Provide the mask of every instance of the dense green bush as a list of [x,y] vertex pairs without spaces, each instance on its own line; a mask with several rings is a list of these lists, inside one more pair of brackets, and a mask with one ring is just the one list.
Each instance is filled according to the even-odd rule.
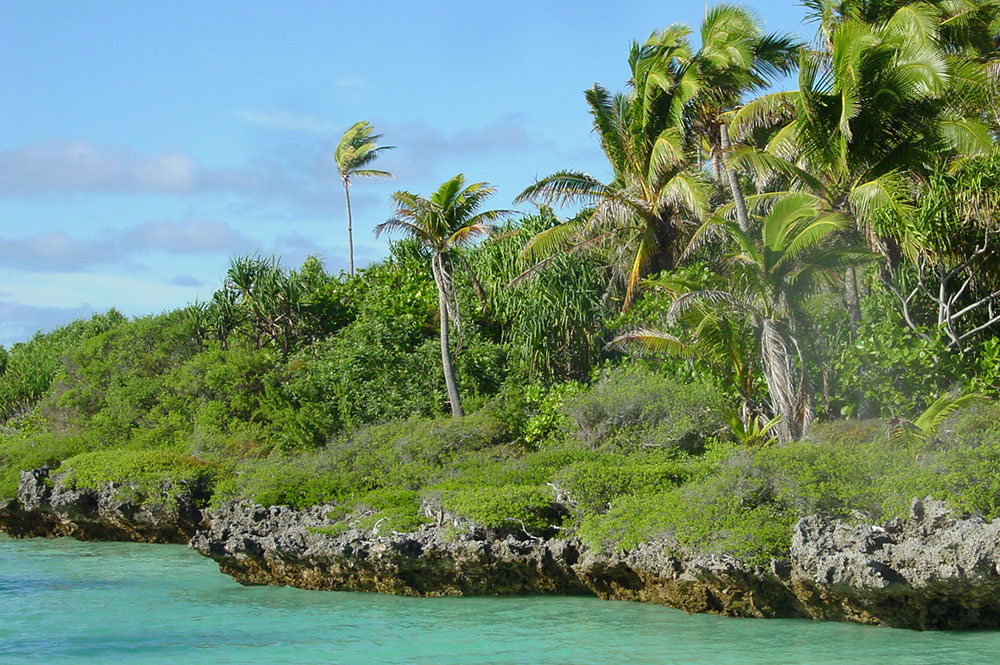
[[580,535],[587,542],[596,546],[630,548],[650,539],[660,537],[675,541],[678,548],[690,552],[721,552],[758,564],[764,564],[772,557],[780,557],[786,553],[791,540],[791,527],[797,518],[794,512],[774,503],[743,505],[738,498],[727,493],[725,483],[700,483],[661,493],[645,493],[624,495],[615,501],[607,513],[586,516],[580,529]]
[[370,513],[356,521],[358,528],[376,530],[383,534],[391,531],[410,532],[431,521],[419,511],[421,506],[420,492],[395,488],[381,488],[370,492],[354,500],[354,508]]
[[1000,405],[995,403],[980,405],[957,413],[941,426],[930,444],[940,460],[935,478],[943,488],[941,495],[961,510],[980,514],[990,519],[1000,517]]
[[562,409],[571,422],[572,431],[579,440],[590,446],[614,444],[623,448],[670,447],[690,448],[701,444],[706,438],[718,433],[725,425],[725,398],[716,387],[705,381],[685,382],[674,377],[658,374],[641,366],[626,366],[606,371],[592,388],[566,401]]
[[445,508],[472,519],[483,526],[513,531],[523,529],[533,534],[550,531],[561,522],[562,516],[554,501],[552,489],[544,485],[507,485],[480,487],[446,487],[440,490],[440,499]]
[[66,459],[95,447],[96,442],[84,436],[64,434],[40,433],[37,434],[0,438],[0,498],[11,498],[16,496],[21,471],[57,465]]
[[[912,499],[930,496],[945,500],[960,509],[992,517],[1000,515],[1000,424],[1000,406],[983,406],[958,413],[943,425],[936,437],[917,436],[889,437],[879,421],[830,423],[818,428],[805,440],[762,449],[721,448],[689,465],[687,474],[677,476],[686,483],[676,487],[622,483],[613,490],[594,494],[602,499],[611,496],[606,512],[595,506],[584,512],[579,532],[591,544],[629,548],[657,534],[674,539],[679,546],[690,550],[724,552],[759,563],[783,553],[790,544],[791,526],[801,516],[818,513],[848,520],[862,519],[877,522],[906,515]],[[596,467],[600,478],[620,478],[624,473]]]
[[300,508],[340,501],[373,488],[364,476],[338,465],[337,460],[318,452],[290,457],[277,457],[261,460],[245,460],[236,466],[232,474],[225,477],[216,485],[213,497],[215,503],[230,500],[250,500],[266,506],[285,505]]
[[574,505],[574,513],[584,515],[606,512],[612,502],[619,496],[632,494],[666,491],[690,479],[693,474],[694,462],[668,454],[657,453],[638,455],[602,453],[575,462],[554,473],[555,484],[566,493]]
[[579,531],[581,537],[592,546],[630,548],[651,538],[662,537],[689,552],[724,552],[755,563],[762,563],[772,556],[780,556],[790,544],[791,527],[798,515],[791,507],[775,497],[768,478],[756,466],[753,453],[737,447],[715,446],[705,455],[690,462],[680,479],[689,481],[675,487],[650,485],[637,487],[636,491],[615,496],[606,512],[584,514]]
[[199,459],[169,451],[152,450],[113,449],[87,452],[65,459],[59,467],[52,472],[52,477],[59,476],[59,482],[65,486],[80,489],[86,488],[96,490],[108,484],[120,485],[127,482],[136,485],[140,491],[159,487],[164,484],[196,484],[211,477],[215,472],[215,466]]
[[38,333],[29,341],[12,345],[11,350],[3,352],[4,368],[0,373],[0,423],[18,414],[23,415],[36,401],[48,392],[54,379],[61,368],[65,355],[71,350],[95,336],[126,323],[125,316],[112,309],[106,313],[97,315],[88,320],[78,320],[47,333]]
[[502,435],[498,423],[485,414],[473,414],[462,419],[408,420],[367,427],[339,436],[321,450],[292,456],[275,455],[263,460],[246,460],[239,465],[233,475],[220,483],[216,493],[217,500],[245,498],[267,505],[289,505],[297,507],[356,499],[380,487],[414,491],[442,479],[452,461],[494,445]]
[[66,353],[61,372],[57,378],[58,392],[49,401],[46,412],[52,419],[92,431],[104,441],[125,443],[135,431],[154,426],[158,415],[180,408],[187,411],[187,400],[178,400],[168,408],[155,409],[162,398],[170,393],[173,382],[166,379],[171,372],[201,350],[203,341],[198,337],[193,319],[186,310],[178,310],[161,315],[147,317],[114,327],[85,341]]

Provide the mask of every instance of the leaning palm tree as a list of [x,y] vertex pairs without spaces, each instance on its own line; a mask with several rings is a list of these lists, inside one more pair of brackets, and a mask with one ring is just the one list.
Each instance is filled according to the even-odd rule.
[[[868,259],[868,252],[835,246],[830,242],[831,234],[846,228],[851,221],[845,216],[825,209],[816,197],[804,193],[786,194],[762,221],[759,237],[743,231],[736,223],[717,220],[739,251],[728,257],[728,288],[693,289],[677,296],[667,314],[668,323],[674,323],[692,311],[702,323],[710,319],[710,329],[716,332],[724,321],[735,330],[746,328],[752,331],[756,344],[756,361],[763,375],[770,401],[771,415],[782,418],[776,428],[782,442],[803,435],[813,417],[805,377],[804,360],[796,327],[802,316],[801,307],[805,298],[831,285],[845,267]],[[713,341],[726,341],[725,337],[704,335],[687,342],[665,333],[647,330],[628,333],[611,344],[638,343],[649,348],[686,356],[704,355]]]
[[355,275],[352,222],[352,213],[349,194],[350,182],[351,177],[369,177],[392,178],[392,174],[386,171],[365,168],[383,151],[394,148],[396,146],[376,146],[382,135],[373,134],[374,128],[372,124],[366,121],[359,121],[350,127],[342,136],[334,152],[334,157],[343,184],[346,204],[350,275]]
[[612,254],[611,263],[617,280],[626,285],[622,309],[626,311],[637,297],[642,277],[674,267],[689,234],[707,212],[708,192],[705,181],[685,143],[677,114],[689,97],[682,63],[691,56],[686,29],[678,27],[660,37],[660,67],[651,70],[640,46],[634,45],[630,56],[631,76],[629,93],[612,94],[596,83],[586,94],[596,134],[615,175],[608,183],[580,171],[562,170],[539,180],[522,192],[514,202],[530,201],[547,204],[579,203],[588,207],[583,215],[540,233],[525,246],[524,257],[530,259],[545,259],[559,250],[604,249]]
[[429,199],[404,191],[397,191],[391,196],[396,208],[393,217],[375,227],[376,236],[393,231],[401,231],[431,251],[431,267],[438,293],[440,321],[440,341],[442,366],[453,417],[459,417],[463,415],[449,347],[449,313],[457,320],[458,312],[452,275],[452,256],[456,248],[488,233],[488,224],[509,213],[504,210],[479,211],[485,200],[494,193],[495,189],[482,182],[465,186],[464,174],[458,174],[441,185]]

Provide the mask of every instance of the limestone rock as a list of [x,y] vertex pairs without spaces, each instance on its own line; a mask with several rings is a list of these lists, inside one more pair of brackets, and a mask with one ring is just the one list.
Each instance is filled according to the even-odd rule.
[[944,503],[929,498],[912,502],[909,517],[882,525],[850,525],[818,516],[805,517],[795,525],[791,549],[791,588],[812,617],[923,629],[972,628],[997,628],[1000,624],[1000,519],[989,522],[977,516],[957,518]]
[[17,500],[0,507],[0,529],[15,537],[49,537],[68,536],[83,540],[103,540],[163,543],[186,543],[202,525],[202,515],[199,505],[207,491],[204,487],[162,485],[159,489],[160,500],[151,500],[132,484],[107,484],[98,491],[87,489],[80,490],[65,486],[58,477],[50,478],[50,468],[42,468],[21,472]]
[[316,530],[333,525],[325,517],[331,505],[302,511],[240,503],[220,507],[210,514],[210,527],[194,536],[190,546],[217,561],[222,570],[244,584],[281,584],[314,589],[373,591],[422,596],[536,593],[593,594],[602,598],[660,603],[688,611],[752,617],[807,617],[923,629],[1000,627],[1000,521],[955,517],[941,501],[914,501],[909,518],[882,525],[852,525],[819,516],[805,517],[795,527],[790,557],[762,569],[725,555],[684,552],[675,541],[653,540],[621,553],[595,550],[574,539],[542,539],[515,532],[504,533],[477,527],[436,510],[437,522],[406,534],[380,533],[344,527],[337,535],[324,535]]

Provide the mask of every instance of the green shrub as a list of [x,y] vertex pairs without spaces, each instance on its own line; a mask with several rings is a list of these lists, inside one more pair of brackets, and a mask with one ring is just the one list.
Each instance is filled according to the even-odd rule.
[[333,460],[318,454],[308,454],[295,457],[279,457],[261,460],[245,460],[236,467],[233,473],[222,480],[216,485],[212,501],[216,503],[228,500],[250,500],[265,506],[286,505],[295,508],[303,508],[340,501],[372,488],[372,484],[349,469],[338,467]]
[[896,416],[914,417],[939,395],[963,378],[962,356],[949,350],[942,339],[934,337],[931,329],[929,339],[916,333],[894,315],[887,318],[885,312],[894,312],[898,304],[887,294],[874,294],[865,300],[866,318],[852,341],[846,339],[838,346],[832,362],[833,392],[832,408],[844,416],[856,415],[861,398],[868,400],[875,409],[874,414],[887,418]]
[[321,450],[293,456],[275,455],[263,460],[244,460],[235,475],[221,483],[217,491],[217,500],[234,499],[249,499],[265,505],[287,505],[299,507],[356,499],[380,488],[413,491],[439,480],[452,460],[493,445],[502,434],[497,422],[485,414],[473,414],[461,419],[445,418],[426,420],[413,419],[366,427],[339,437]]
[[607,442],[625,448],[654,447],[696,447],[705,439],[725,426],[725,398],[717,388],[706,381],[684,382],[676,378],[657,374],[645,368],[628,366],[610,370],[588,391],[567,399],[562,410],[570,418],[573,433],[585,444],[594,447]]
[[638,493],[654,493],[668,490],[691,478],[693,463],[685,459],[674,459],[666,455],[643,455],[638,457],[621,454],[602,454],[592,458],[572,463],[555,474],[555,484],[569,495],[576,505],[574,512],[582,514],[593,514],[605,512],[613,501],[620,496]]
[[64,460],[51,476],[61,476],[59,482],[66,486],[79,489],[85,488],[96,490],[110,483],[117,484],[129,483],[136,485],[140,491],[155,489],[164,484],[196,484],[214,476],[215,466],[199,459],[165,450],[134,450],[117,448],[83,453]]
[[55,465],[94,446],[94,441],[79,435],[42,433],[18,438],[0,439],[0,498],[11,498],[16,497],[20,471]]
[[979,513],[989,519],[1000,517],[1000,403],[979,405],[956,413],[939,428],[932,444],[938,452],[939,473],[936,477],[944,488],[942,494],[962,511]]
[[40,398],[49,392],[53,381],[61,368],[66,352],[91,338],[126,323],[125,317],[113,309],[106,313],[97,315],[88,320],[78,320],[47,333],[37,333],[27,342],[13,344],[10,350],[3,353],[4,368],[0,375],[0,422],[26,411]]
[[350,526],[345,522],[360,509],[362,515],[351,524],[363,530],[375,530],[383,534],[392,531],[403,533],[414,531],[431,520],[420,512],[421,501],[419,492],[392,488],[384,488],[369,492],[356,498],[342,502],[334,510],[327,514],[328,519],[341,522],[330,527],[320,529],[316,532],[337,535]]
[[561,515],[555,506],[551,488],[543,485],[505,485],[486,487],[465,487],[440,490],[441,503],[445,508],[467,517],[484,526],[512,531],[523,529],[533,534],[549,531],[561,522]]
[[581,538],[592,546],[627,549],[657,537],[675,541],[679,547],[689,552],[716,552],[728,554],[755,564],[765,564],[770,558],[785,555],[790,544],[791,527],[798,517],[795,512],[779,502],[763,500],[758,490],[743,494],[734,487],[735,479],[730,473],[663,492],[628,494],[614,500],[606,514],[589,514],[584,518],[579,530]]
[[179,392],[183,383],[174,371],[198,353],[202,347],[194,322],[185,309],[143,318],[110,328],[66,352],[63,371],[57,379],[58,394],[41,406],[51,418],[91,432],[107,444],[128,442],[135,431],[156,426],[157,420],[167,414],[188,413],[198,401],[198,396]]

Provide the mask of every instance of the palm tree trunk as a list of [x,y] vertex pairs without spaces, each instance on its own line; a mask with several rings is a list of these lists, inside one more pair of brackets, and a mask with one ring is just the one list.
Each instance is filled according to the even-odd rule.
[[442,366],[453,417],[463,417],[463,413],[457,388],[449,347],[448,312],[448,299],[442,254],[436,253],[432,259],[432,270],[438,291],[440,320],[440,342]]
[[345,194],[347,221],[347,230],[349,249],[349,274],[353,277],[355,273],[352,227],[352,214],[349,193],[349,181],[345,176],[342,180]]
[[852,342],[855,340],[862,318],[856,268],[851,266],[846,269],[844,279],[845,285],[844,297],[848,312],[851,337]]
[[[848,311],[850,338],[853,343],[857,339],[858,331],[862,321],[862,312],[860,302],[860,293],[858,285],[856,268],[852,266],[845,271],[845,290],[844,295]],[[875,406],[869,398],[865,397],[863,389],[857,391],[858,404],[857,417],[863,420],[872,418],[876,416]],[[859,384],[864,385],[864,378],[867,373],[868,367],[866,363],[859,368]]]
[[793,386],[794,367],[784,335],[773,321],[764,318],[761,329],[761,349],[762,369],[770,398],[773,414],[783,417],[776,428],[781,443],[788,442],[802,435],[802,424],[796,412],[796,392]]
[[[736,210],[738,223],[740,228],[743,232],[748,232],[750,223],[745,200],[740,188],[737,175],[735,171],[729,164],[727,158],[725,170],[728,179]],[[726,156],[731,146],[729,141],[728,128],[726,124],[722,123],[719,130],[720,134],[720,143],[723,155]]]

